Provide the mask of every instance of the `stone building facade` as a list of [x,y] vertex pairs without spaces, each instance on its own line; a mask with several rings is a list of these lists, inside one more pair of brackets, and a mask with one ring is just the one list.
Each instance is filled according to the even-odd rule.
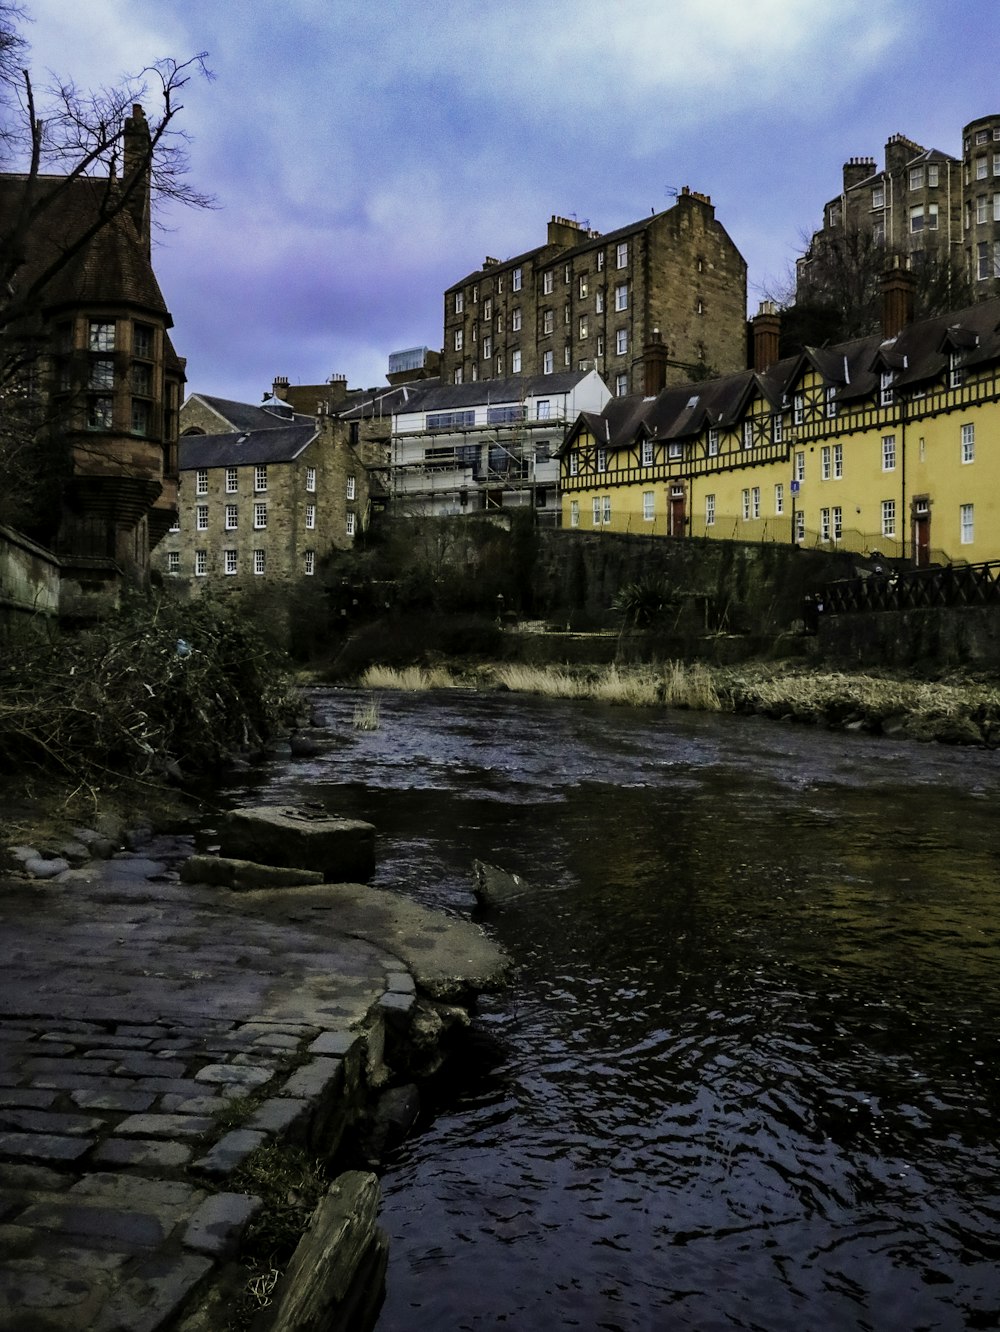
[[746,263],[717,218],[709,197],[684,188],[673,207],[603,236],[570,219],[551,217],[545,245],[502,262],[487,257],[483,267],[449,287],[444,295],[444,339],[440,377],[450,384],[594,369],[617,395],[641,390],[643,383],[643,349],[658,334],[667,346],[668,377],[676,383],[704,373],[736,370],[745,366]]
[[948,256],[966,275],[978,300],[1000,294],[1000,114],[975,119],[963,128],[961,158],[923,146],[900,134],[893,135],[884,146],[884,165],[879,169],[875,157],[851,157],[843,166],[841,191],[824,205],[823,225],[813,236],[809,252],[798,261],[797,286],[800,295],[812,288],[824,245],[852,230],[868,237],[890,255],[906,257],[915,269],[926,255]]
[[[157,551],[160,575],[197,593],[207,587],[251,588],[314,576],[329,553],[350,548],[369,522],[379,470],[366,464],[364,450],[351,444],[349,425],[328,409],[330,404],[314,396],[316,386],[306,386],[317,414],[300,413],[274,393],[258,407],[196,393],[186,401],[181,412],[179,518]],[[288,389],[286,380],[277,380],[276,387]]]

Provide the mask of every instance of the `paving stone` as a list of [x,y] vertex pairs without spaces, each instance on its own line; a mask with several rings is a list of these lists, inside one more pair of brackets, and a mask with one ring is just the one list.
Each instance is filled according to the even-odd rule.
[[358,1034],[345,1030],[335,1030],[323,1032],[307,1046],[310,1052],[319,1055],[346,1056],[354,1046],[362,1039]]
[[173,1169],[188,1165],[193,1153],[190,1148],[181,1144],[161,1140],[109,1138],[96,1149],[92,1158],[95,1163],[104,1166],[120,1166],[146,1170]]
[[58,1192],[68,1189],[74,1181],[72,1176],[41,1166],[17,1162],[0,1162],[0,1186],[9,1191],[31,1193]]
[[29,1108],[0,1109],[0,1128],[49,1134],[72,1135],[94,1134],[104,1126],[104,1121],[97,1117]]
[[20,1225],[74,1237],[92,1247],[132,1253],[153,1249],[164,1241],[164,1229],[158,1216],[143,1211],[96,1205],[75,1205],[65,1201],[39,1203],[24,1209],[19,1218]]
[[13,1332],[19,1329],[44,1330],[60,1327],[70,1330],[90,1327],[105,1298],[107,1287],[99,1273],[83,1269],[73,1269],[63,1272],[52,1272],[35,1259],[7,1262],[0,1271],[0,1326]]
[[[44,1054],[47,1057],[55,1057],[71,1055],[78,1053],[77,1046],[73,1043],[50,1041],[43,1046]],[[38,1038],[40,1042],[46,1039],[43,1035]]]
[[69,1162],[79,1160],[94,1144],[94,1139],[46,1134],[37,1134],[10,1132],[0,1132],[0,1155],[33,1160]]
[[199,1254],[157,1255],[143,1263],[133,1277],[121,1286],[107,1303],[93,1325],[93,1332],[158,1332],[169,1325],[174,1316],[212,1269],[212,1260]]
[[225,1134],[206,1155],[194,1162],[194,1168],[214,1177],[225,1177],[235,1170],[251,1152],[264,1145],[267,1139],[263,1132],[244,1129],[238,1129]]
[[23,1063],[23,1070],[26,1076],[38,1082],[43,1075],[70,1077],[77,1075],[84,1077],[92,1076],[101,1072],[109,1072],[113,1066],[111,1060],[103,1061],[78,1057],[74,1058],[63,1058],[39,1056],[26,1058]]
[[301,1042],[298,1036],[279,1034],[258,1036],[253,1042],[253,1049],[268,1050],[293,1051],[297,1050]]
[[211,1064],[203,1067],[195,1075],[196,1080],[201,1083],[225,1084],[250,1089],[260,1087],[270,1080],[273,1075],[273,1070],[265,1070],[258,1067],[229,1064]]
[[289,1133],[305,1120],[310,1110],[310,1102],[304,1099],[288,1097],[276,1097],[267,1100],[260,1104],[247,1122],[248,1128],[280,1135]]
[[41,1109],[49,1107],[56,1099],[58,1094],[56,1090],[50,1089],[16,1087],[14,1088],[0,1088],[0,1107],[25,1106],[31,1106]]
[[117,1125],[116,1131],[119,1136],[161,1137],[172,1139],[176,1137],[195,1137],[203,1135],[216,1127],[212,1118],[170,1114],[144,1113],[129,1116]]
[[183,1237],[183,1243],[186,1247],[222,1260],[229,1258],[235,1253],[246,1226],[263,1207],[262,1200],[256,1196],[233,1193],[219,1193],[206,1198],[192,1218]]
[[[157,1212],[164,1221],[165,1227],[169,1227],[203,1200],[205,1191],[191,1183],[181,1180],[143,1180],[140,1186],[143,1206],[148,1210]],[[137,1184],[133,1178],[112,1171],[97,1171],[86,1174],[70,1188],[69,1193],[73,1198],[94,1198],[107,1205],[114,1204],[129,1207],[134,1206]]]
[[189,1115],[203,1115],[214,1116],[225,1110],[230,1102],[223,1096],[206,1094],[194,1096],[167,1094],[160,1098],[159,1110],[166,1113],[177,1113]]
[[164,1028],[159,1025],[123,1025],[116,1026],[114,1035],[132,1038],[143,1038],[151,1040],[163,1034]]
[[151,1077],[184,1077],[188,1070],[188,1062],[183,1060],[136,1054],[127,1056],[119,1061],[114,1072],[129,1075]]
[[155,1093],[111,1087],[106,1090],[88,1089],[73,1091],[70,1096],[74,1103],[84,1109],[138,1113],[149,1109],[156,1099]]
[[379,999],[379,1007],[391,1014],[402,1016],[408,1014],[415,1008],[416,998],[414,993],[403,993],[387,992]]
[[120,1078],[115,1078],[96,1067],[89,1073],[58,1073],[54,1072],[38,1073],[31,1077],[31,1082],[34,1087],[59,1089],[70,1091],[76,1089],[87,1090],[104,1089],[114,1082],[127,1087],[134,1087],[139,1084]]
[[343,1065],[340,1059],[325,1057],[319,1057],[295,1070],[287,1080],[279,1092],[280,1096],[313,1099],[321,1097],[331,1090],[336,1090],[343,1082]]
[[137,1078],[133,1084],[136,1089],[150,1091],[160,1096],[171,1094],[188,1095],[194,1095],[203,1094],[205,1089],[204,1084],[193,1079],[161,1078]]
[[415,993],[415,980],[409,972],[390,972],[387,977],[387,988],[390,992],[399,993]]

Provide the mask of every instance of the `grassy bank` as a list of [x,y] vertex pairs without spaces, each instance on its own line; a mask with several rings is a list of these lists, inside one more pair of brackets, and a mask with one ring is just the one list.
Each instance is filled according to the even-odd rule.
[[454,673],[438,666],[432,671],[413,667],[401,672],[381,667],[369,668],[360,681],[371,689],[427,689],[459,686],[537,694],[550,698],[587,699],[625,706],[680,708],[762,715],[787,721],[953,743],[994,745],[1000,743],[1000,687],[993,683],[957,680],[929,682],[890,676],[808,670],[800,667],[757,663],[716,668],[702,663],[669,662],[657,665],[594,668],[534,667],[514,664],[478,667]]

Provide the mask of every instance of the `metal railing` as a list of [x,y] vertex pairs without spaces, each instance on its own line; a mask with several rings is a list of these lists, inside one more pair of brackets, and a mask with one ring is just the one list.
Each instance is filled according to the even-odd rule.
[[899,571],[892,568],[885,573],[832,582],[824,589],[824,612],[829,614],[892,611],[933,608],[1000,605],[1000,560],[975,564],[953,565]]

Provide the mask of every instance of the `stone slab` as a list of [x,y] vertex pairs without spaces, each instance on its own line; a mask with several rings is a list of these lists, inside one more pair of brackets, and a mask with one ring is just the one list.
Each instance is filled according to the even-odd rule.
[[230,811],[220,823],[220,841],[225,855],[277,866],[290,866],[316,870],[329,882],[363,881],[371,877],[375,867],[375,827],[368,822],[334,817],[321,810],[291,806],[247,806]]

